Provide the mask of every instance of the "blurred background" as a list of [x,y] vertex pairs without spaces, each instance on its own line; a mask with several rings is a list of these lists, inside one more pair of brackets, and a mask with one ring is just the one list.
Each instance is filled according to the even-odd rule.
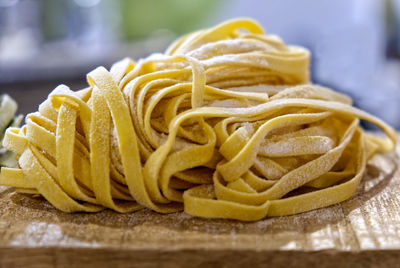
[[0,93],[7,92],[19,102],[19,111],[25,114],[34,111],[54,87],[63,82],[75,90],[86,86],[85,74],[99,65],[110,67],[112,63],[127,56],[137,59],[153,52],[161,52],[178,36],[197,29],[212,26],[230,18],[247,16],[258,20],[269,33],[279,34],[287,44],[296,44],[307,47],[312,53],[311,73],[313,82],[329,86],[352,96],[357,106],[384,119],[400,130],[400,0],[213,0],[0,0]]

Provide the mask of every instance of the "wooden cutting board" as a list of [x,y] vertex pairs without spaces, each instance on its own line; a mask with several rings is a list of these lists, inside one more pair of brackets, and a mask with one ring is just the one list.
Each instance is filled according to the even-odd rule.
[[110,210],[94,214],[79,213],[69,214],[58,211],[41,198],[14,193],[12,189],[4,187],[0,189],[0,267],[180,267],[255,267],[259,266],[278,267],[341,267],[400,267],[400,182],[399,159],[400,147],[397,152],[387,155],[377,155],[370,161],[365,175],[357,193],[354,197],[340,204],[298,215],[265,219],[257,222],[250,223],[227,220],[211,220],[198,218],[182,213],[164,215],[145,210],[130,214],[119,214]]

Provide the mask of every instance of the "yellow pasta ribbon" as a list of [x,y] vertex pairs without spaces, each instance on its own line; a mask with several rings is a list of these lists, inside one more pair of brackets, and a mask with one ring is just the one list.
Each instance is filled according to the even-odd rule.
[[[363,175],[368,159],[378,152],[389,152],[395,148],[397,133],[381,120],[352,106],[351,98],[327,88],[309,83],[309,52],[304,48],[286,45],[276,36],[265,34],[261,26],[249,19],[238,19],[225,22],[213,28],[198,31],[182,37],[170,46],[164,54],[154,54],[137,62],[125,59],[113,65],[110,71],[100,66],[87,75],[89,87],[75,92],[64,85],[58,86],[40,106],[39,111],[28,115],[25,126],[8,128],[2,144],[18,155],[18,168],[2,168],[0,184],[14,187],[19,192],[42,195],[58,209],[68,212],[81,211],[94,212],[107,208],[120,212],[130,212],[146,207],[161,213],[184,211],[194,216],[252,221],[266,217],[295,214],[335,204],[347,199],[353,195]],[[388,139],[365,133],[359,126],[359,120],[365,120],[377,125],[384,131]]]

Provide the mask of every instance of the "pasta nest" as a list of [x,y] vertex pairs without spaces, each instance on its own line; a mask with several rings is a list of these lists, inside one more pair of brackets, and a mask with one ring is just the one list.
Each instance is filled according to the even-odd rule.
[[[327,88],[309,83],[309,54],[305,48],[287,45],[277,36],[267,35],[257,23],[248,19],[236,19],[221,24],[215,27],[186,35],[171,45],[164,54],[154,54],[137,62],[125,59],[113,65],[110,71],[100,66],[86,76],[90,87],[74,92],[64,85],[58,86],[40,106],[38,112],[28,114],[24,127],[7,129],[3,145],[18,154],[18,168],[2,168],[0,184],[16,187],[16,191],[41,195],[57,208],[67,212],[81,211],[94,212],[107,208],[122,212],[131,212],[145,207],[163,213],[182,211],[199,217],[226,218],[250,221],[272,216],[295,214],[341,202],[354,194],[365,170],[367,159],[377,152],[393,151],[396,141],[396,132],[381,120],[352,106],[351,98]],[[380,127],[390,139],[378,138],[363,131],[358,124],[360,119],[368,121]]]

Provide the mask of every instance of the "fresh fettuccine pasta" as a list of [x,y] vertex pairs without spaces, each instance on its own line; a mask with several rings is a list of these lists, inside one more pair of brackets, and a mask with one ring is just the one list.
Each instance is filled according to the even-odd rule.
[[[78,91],[72,91],[65,85],[58,86],[39,107],[39,111],[28,115],[22,128],[8,128],[4,140],[4,146],[18,154],[18,168],[2,168],[0,183],[15,187],[18,192],[40,194],[58,209],[68,212],[80,211],[93,212],[108,208],[121,212],[131,212],[145,207],[163,213],[182,211],[199,217],[226,218],[250,221],[272,216],[295,214],[341,202],[354,194],[364,172],[367,160],[377,152],[387,152],[393,150],[396,140],[396,132],[379,119],[354,107],[350,98],[327,88],[309,83],[309,52],[303,48],[285,45],[278,37],[266,34],[256,22],[244,18],[226,22],[213,28],[194,32],[174,42],[164,54],[154,54],[137,62],[125,59],[113,65],[110,72],[101,66],[87,75],[89,87]],[[359,126],[359,119],[377,124],[390,139],[382,139],[365,133]]]

